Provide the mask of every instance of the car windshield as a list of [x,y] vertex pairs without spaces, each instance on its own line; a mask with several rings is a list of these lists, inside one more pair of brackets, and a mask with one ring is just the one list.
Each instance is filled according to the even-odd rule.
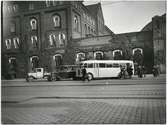
[[37,72],[41,72],[41,69],[36,69]]

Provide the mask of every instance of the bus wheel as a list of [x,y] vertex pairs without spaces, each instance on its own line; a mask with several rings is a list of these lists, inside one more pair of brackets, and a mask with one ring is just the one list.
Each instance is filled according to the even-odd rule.
[[87,78],[89,81],[93,79],[93,75],[90,73],[88,73],[87,76]]

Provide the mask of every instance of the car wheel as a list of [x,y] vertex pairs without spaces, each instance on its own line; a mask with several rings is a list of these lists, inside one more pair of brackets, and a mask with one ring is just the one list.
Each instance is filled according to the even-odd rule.
[[87,76],[87,78],[89,81],[93,79],[93,75],[90,73],[88,73]]
[[28,82],[31,82],[34,78],[31,76],[30,75],[27,79]]

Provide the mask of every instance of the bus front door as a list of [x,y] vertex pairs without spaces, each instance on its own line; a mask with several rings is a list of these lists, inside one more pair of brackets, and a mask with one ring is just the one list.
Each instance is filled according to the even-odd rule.
[[94,66],[93,71],[94,69],[94,75],[93,73],[94,78],[98,78],[99,76],[99,64],[95,63]]

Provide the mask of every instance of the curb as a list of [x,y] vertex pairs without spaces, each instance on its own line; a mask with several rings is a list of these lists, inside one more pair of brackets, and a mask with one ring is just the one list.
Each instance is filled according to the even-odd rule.
[[78,99],[76,100],[81,99],[81,100],[88,99],[166,99],[166,97],[122,97],[124,96],[120,97],[64,97],[56,96],[52,96],[50,97],[33,97],[28,99],[17,101],[1,101],[2,104],[5,103],[3,104],[8,103],[12,103],[10,104],[15,103],[20,103],[32,100],[39,99]]

